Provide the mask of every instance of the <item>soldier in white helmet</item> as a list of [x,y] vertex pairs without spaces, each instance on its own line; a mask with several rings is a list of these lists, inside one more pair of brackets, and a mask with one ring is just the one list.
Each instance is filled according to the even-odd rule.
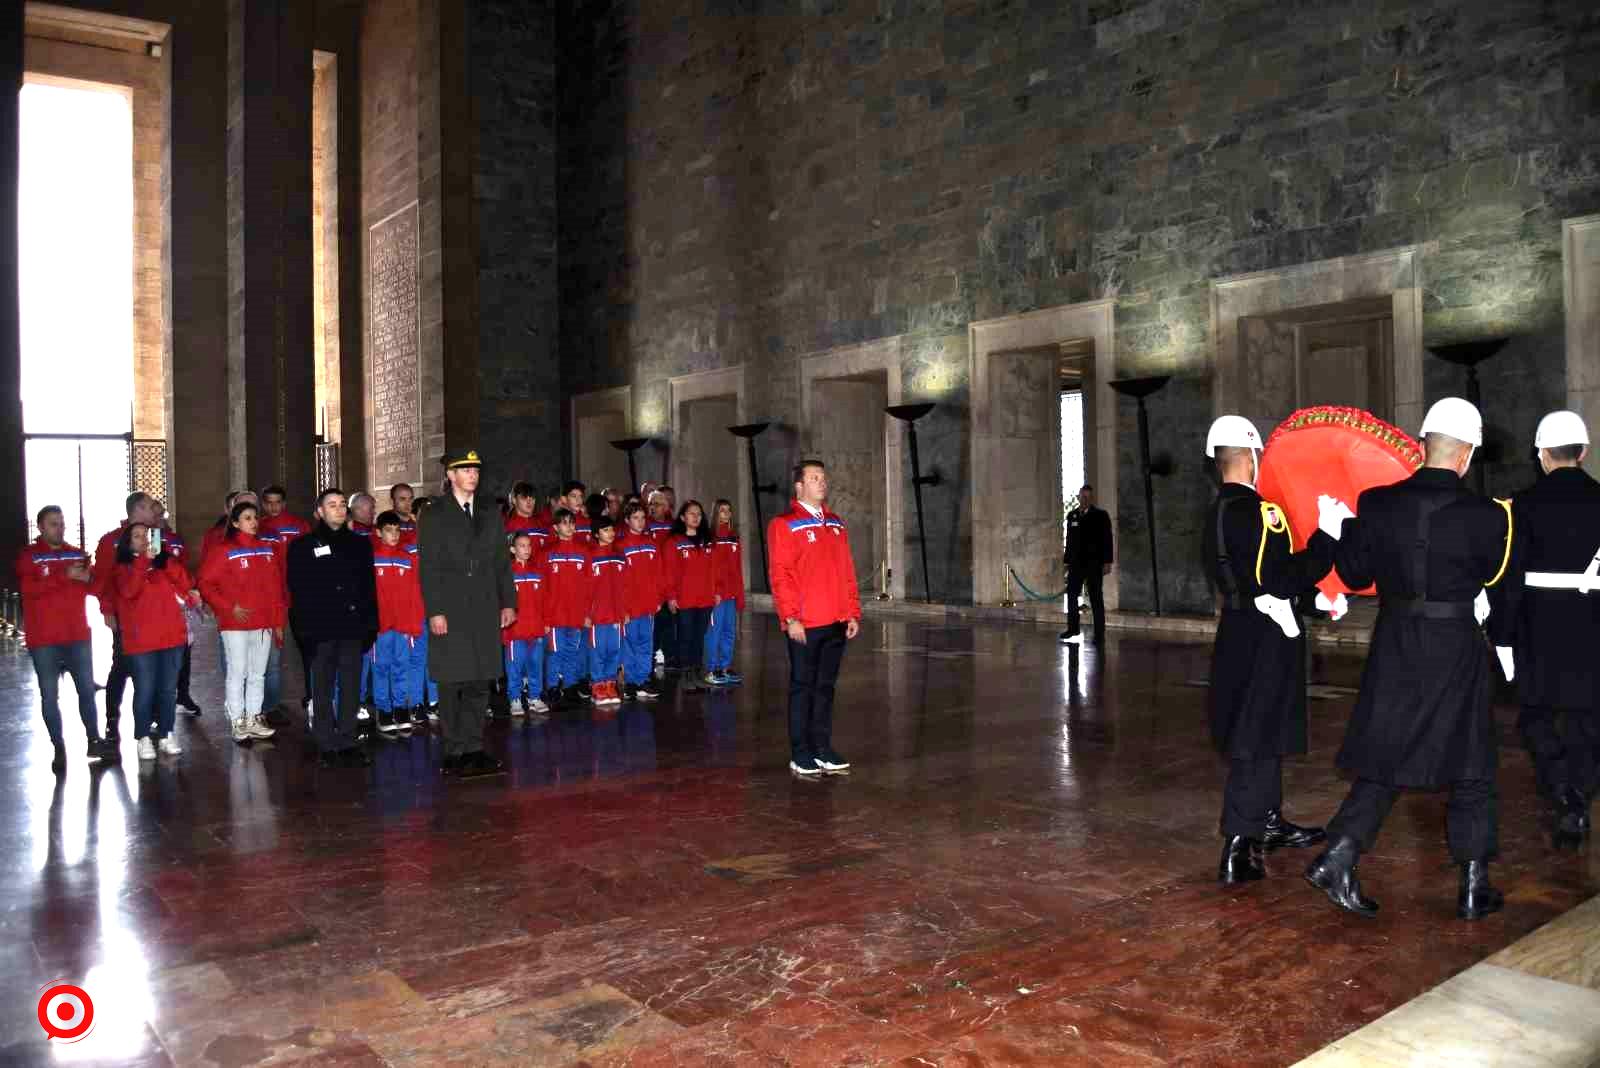
[[1221,485],[1204,527],[1204,557],[1222,603],[1214,648],[1208,714],[1214,743],[1229,763],[1221,816],[1223,846],[1218,876],[1225,885],[1264,878],[1263,852],[1280,847],[1305,847],[1324,840],[1322,828],[1297,826],[1282,817],[1282,758],[1307,752],[1304,641],[1291,602],[1329,573],[1334,545],[1329,536],[1317,531],[1304,551],[1295,554],[1284,509],[1261,498],[1255,490],[1263,441],[1254,426],[1241,416],[1227,415],[1215,420],[1207,436],[1206,455],[1214,460]]
[[1523,569],[1520,603],[1508,607],[1511,645],[1496,646],[1509,678],[1514,667],[1521,706],[1518,728],[1533,759],[1541,792],[1553,812],[1553,835],[1556,848],[1578,848],[1590,830],[1589,808],[1597,787],[1597,770],[1600,766],[1600,679],[1595,652],[1600,649],[1600,484],[1580,467],[1591,439],[1582,418],[1569,410],[1546,414],[1536,429],[1535,446],[1544,478],[1513,498],[1517,561]]
[[1491,658],[1479,627],[1487,616],[1495,640],[1510,629],[1506,611],[1491,615],[1486,591],[1512,576],[1512,516],[1509,502],[1494,502],[1469,491],[1462,480],[1483,437],[1478,409],[1461,398],[1444,398],[1431,407],[1423,422],[1425,465],[1407,480],[1361,493],[1355,519],[1341,502],[1322,500],[1320,524],[1329,534],[1340,534],[1334,562],[1345,585],[1359,590],[1375,583],[1381,604],[1358,697],[1337,762],[1356,779],[1327,829],[1330,845],[1308,868],[1306,878],[1340,908],[1372,917],[1379,906],[1363,895],[1356,874],[1357,857],[1371,849],[1381,825],[1402,789],[1450,789],[1446,828],[1449,848],[1460,869],[1457,916],[1473,920],[1500,909],[1504,896],[1489,884],[1487,862],[1497,853],[1496,732],[1490,708]]

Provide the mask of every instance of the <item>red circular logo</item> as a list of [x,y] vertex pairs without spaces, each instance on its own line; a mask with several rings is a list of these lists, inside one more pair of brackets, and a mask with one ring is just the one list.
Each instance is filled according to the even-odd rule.
[[93,1002],[86,990],[78,986],[63,982],[56,982],[47,986],[40,995],[37,1008],[38,1022],[49,1038],[72,1041],[83,1037],[92,1026],[94,1017]]

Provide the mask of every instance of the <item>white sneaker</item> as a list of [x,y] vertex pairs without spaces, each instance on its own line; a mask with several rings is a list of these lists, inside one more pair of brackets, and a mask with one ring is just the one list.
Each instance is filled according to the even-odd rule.
[[246,729],[251,738],[266,739],[274,737],[276,729],[269,725],[262,714],[257,714],[248,721]]
[[365,722],[371,720],[371,714],[368,708],[364,705],[358,707],[356,717],[358,721]]
[[250,720],[248,716],[240,716],[231,720],[232,726],[232,736],[234,741],[240,743],[249,741],[253,736],[249,730]]
[[155,743],[153,739],[147,736],[138,740],[136,746],[139,760],[155,761],[157,755]]
[[157,748],[162,755],[173,756],[183,753],[183,749],[174,736],[170,735],[163,737],[158,744]]
[[660,665],[664,665],[665,661],[664,652],[663,650],[655,650],[653,659],[654,663]]

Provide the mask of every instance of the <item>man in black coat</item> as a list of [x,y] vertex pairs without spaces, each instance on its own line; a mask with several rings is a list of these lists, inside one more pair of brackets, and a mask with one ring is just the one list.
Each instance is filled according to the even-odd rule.
[[1600,782],[1600,674],[1595,653],[1600,649],[1600,484],[1580,467],[1590,440],[1585,424],[1575,412],[1557,410],[1541,419],[1534,440],[1544,478],[1512,499],[1516,547],[1513,556],[1523,569],[1520,610],[1510,615],[1512,647],[1500,646],[1497,651],[1517,680],[1521,705],[1518,728],[1533,759],[1541,791],[1554,813],[1554,841],[1557,848],[1577,848],[1589,833],[1589,807]]
[[1222,602],[1213,655],[1208,713],[1214,744],[1229,763],[1221,816],[1223,847],[1218,876],[1225,885],[1264,878],[1263,850],[1311,845],[1324,839],[1322,828],[1298,826],[1282,818],[1282,757],[1307,752],[1304,641],[1290,602],[1329,573],[1333,542],[1319,530],[1302,552],[1294,553],[1286,513],[1255,492],[1262,442],[1254,426],[1238,415],[1216,419],[1207,437],[1206,454],[1214,460],[1222,484],[1204,525],[1204,556]]
[[1108,513],[1095,507],[1093,486],[1085,484],[1078,493],[1078,506],[1068,513],[1064,557],[1067,573],[1067,596],[1068,628],[1058,636],[1063,643],[1079,641],[1079,596],[1086,586],[1094,621],[1096,646],[1103,646],[1105,626],[1102,581],[1113,565],[1113,535]]
[[[1497,853],[1496,734],[1490,706],[1491,658],[1480,625],[1486,614],[1492,634],[1509,630],[1510,609],[1491,613],[1486,588],[1496,587],[1509,572],[1513,547],[1510,504],[1478,497],[1461,482],[1483,433],[1477,408],[1459,398],[1445,398],[1430,408],[1422,427],[1426,465],[1407,480],[1361,493],[1356,518],[1344,520],[1335,555],[1337,571],[1347,587],[1360,589],[1375,582],[1381,603],[1359,694],[1337,763],[1356,779],[1327,829],[1331,846],[1307,869],[1306,878],[1340,908],[1367,917],[1379,906],[1362,894],[1355,872],[1358,856],[1369,849],[1401,789],[1450,789],[1446,828],[1450,852],[1461,869],[1457,916],[1473,920],[1500,909],[1504,897],[1489,884],[1487,863]],[[1515,594],[1510,588],[1496,596],[1506,606]],[[1324,506],[1323,528],[1338,527]]]
[[326,766],[365,767],[371,760],[356,744],[362,655],[376,640],[378,621],[373,555],[370,540],[347,529],[347,501],[341,490],[330,488],[319,494],[315,512],[317,523],[308,533],[292,541],[287,552],[287,577],[290,599],[290,620],[295,636],[308,652],[312,693],[313,734]]
[[443,731],[443,770],[446,775],[464,778],[497,774],[503,765],[483,751],[483,728],[491,687],[503,672],[501,630],[516,620],[516,596],[502,518],[492,499],[479,501],[477,492],[482,463],[474,449],[448,453],[444,461],[449,489],[420,515],[417,542],[423,601],[429,629],[428,674],[439,686],[439,717]]

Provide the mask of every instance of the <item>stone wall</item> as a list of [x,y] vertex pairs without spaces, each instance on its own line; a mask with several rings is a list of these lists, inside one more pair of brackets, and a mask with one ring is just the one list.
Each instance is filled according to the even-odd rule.
[[[1510,333],[1553,339],[1559,331],[1561,220],[1600,206],[1600,19],[1590,5],[1513,0],[1498,4],[1333,2],[1312,6],[1240,1],[979,5],[833,2],[729,7],[592,1],[564,11],[561,362],[568,392],[632,384],[639,433],[662,433],[669,376],[744,363],[751,417],[795,424],[797,355],[894,334],[926,339],[1009,313],[1115,295],[1117,375],[1176,371],[1182,376],[1151,402],[1179,467],[1156,487],[1164,550],[1163,605],[1208,607],[1187,517],[1209,492],[1197,453],[1209,415],[1210,278],[1407,245],[1426,246],[1425,339]],[[1559,401],[1560,345],[1529,339],[1484,370],[1520,397],[1503,410],[1520,441],[1533,409]],[[1120,436],[1124,604],[1137,609],[1148,553],[1126,535],[1142,528],[1142,488]],[[906,376],[905,398],[945,401],[959,426],[965,366]],[[963,494],[950,494],[952,534],[935,555],[958,562],[971,524]],[[1429,370],[1429,394],[1445,381]]]

